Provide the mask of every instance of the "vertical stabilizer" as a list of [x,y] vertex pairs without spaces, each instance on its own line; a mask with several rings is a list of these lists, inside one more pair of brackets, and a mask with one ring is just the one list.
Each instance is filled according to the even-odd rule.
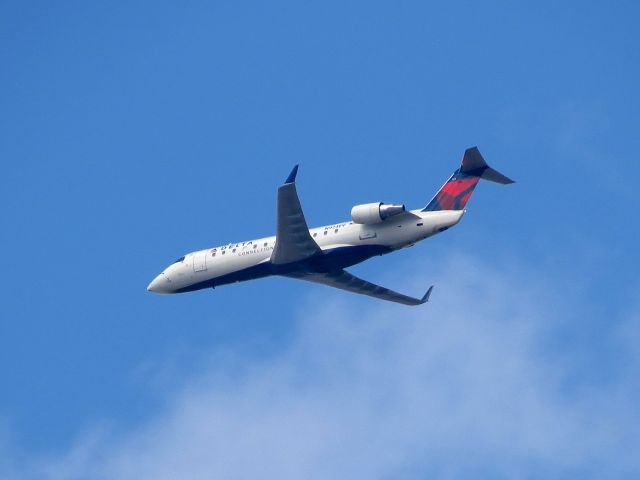
[[477,147],[472,147],[465,151],[461,165],[441,188],[430,202],[422,211],[453,210],[460,210],[464,209],[474,190],[477,184],[481,178],[490,181],[503,184],[515,183],[512,180],[488,166]]

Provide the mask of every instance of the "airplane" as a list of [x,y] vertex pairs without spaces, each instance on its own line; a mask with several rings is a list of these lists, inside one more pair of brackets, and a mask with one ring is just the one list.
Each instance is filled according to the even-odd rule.
[[189,253],[181,257],[156,276],[146,289],[150,292],[168,294],[188,292],[276,275],[317,283],[359,294],[406,305],[421,305],[429,300],[433,286],[420,298],[411,297],[360,279],[344,269],[375,256],[391,253],[443,232],[458,223],[466,211],[465,207],[480,179],[505,184],[515,182],[488,166],[476,146],[465,150],[460,166],[424,208],[408,211],[403,204],[368,203],[354,206],[351,211],[351,220],[309,229],[297,193],[295,181],[298,169],[297,164],[277,192],[277,223],[275,236],[234,243]]

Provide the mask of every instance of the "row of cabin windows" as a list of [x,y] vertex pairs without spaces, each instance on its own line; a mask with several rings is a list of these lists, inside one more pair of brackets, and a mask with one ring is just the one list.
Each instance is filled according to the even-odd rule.
[[[214,248],[212,251],[212,257],[216,256],[217,249]],[[337,227],[335,230],[334,228],[334,234],[337,234],[339,230]],[[314,232],[312,237],[317,237],[318,232]],[[268,246],[268,242],[264,242],[263,247],[267,247]],[[329,232],[325,229],[324,233],[325,237],[328,233]],[[232,248],[232,253],[236,253],[236,248],[234,248],[233,250]],[[226,252],[226,250],[222,250],[222,251],[223,256]],[[258,247],[256,243],[253,247],[254,249]]]
[[[334,231],[334,234],[337,234],[339,230],[339,229],[336,228]],[[313,235],[313,237],[317,237],[318,233],[316,232],[314,232]],[[328,233],[328,232],[326,229],[323,234],[326,236]]]
[[[215,247],[211,252],[211,256],[214,257],[216,256],[217,250]],[[222,249],[221,252],[222,255],[226,254],[227,249]],[[235,253],[237,249],[238,248],[233,248],[231,253]],[[269,242],[265,242],[262,246],[267,247],[268,243]],[[259,246],[256,244],[255,244],[253,245],[253,249],[255,249]]]
[[[216,256],[217,249],[215,247],[212,251],[212,257]],[[184,260],[184,257],[182,257],[175,262],[176,263],[180,262]],[[337,234],[339,230],[337,227],[335,230],[334,228],[334,234]],[[318,232],[314,232],[312,237],[317,237]],[[264,242],[263,247],[267,247],[268,246],[268,242]],[[326,229],[323,234],[326,236],[329,233]],[[226,250],[224,248],[222,251],[222,255],[226,254]],[[253,244],[253,249],[257,249],[257,244]],[[236,248],[232,248],[232,253],[236,253]],[[420,223],[417,223],[417,226],[421,226],[424,224]]]
[[[215,247],[212,251],[212,257],[216,257],[217,250]],[[175,262],[173,263],[178,263],[184,261],[185,257],[182,257]],[[262,247],[266,247],[268,246],[268,242],[264,242]],[[339,230],[337,227],[335,230],[334,228],[334,234],[337,234]],[[317,237],[318,232],[314,232],[312,237]],[[326,229],[323,234],[326,236],[329,233]],[[226,254],[226,250],[224,248],[222,251],[222,255]],[[257,244],[253,244],[253,249],[257,249]],[[232,253],[236,253],[236,248],[232,248]],[[423,223],[417,223],[417,226],[423,226]],[[350,222],[350,224],[352,223],[354,222]]]

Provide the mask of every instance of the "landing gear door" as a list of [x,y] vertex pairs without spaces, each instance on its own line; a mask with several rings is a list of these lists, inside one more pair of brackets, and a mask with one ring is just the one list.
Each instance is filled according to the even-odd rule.
[[198,252],[193,255],[193,266],[194,272],[199,272],[207,270],[206,260],[207,254],[207,250],[202,252]]

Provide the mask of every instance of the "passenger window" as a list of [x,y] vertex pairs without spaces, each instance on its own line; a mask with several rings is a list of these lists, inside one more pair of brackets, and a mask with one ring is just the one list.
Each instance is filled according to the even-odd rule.
[[317,232],[314,232],[313,235],[313,237],[317,237]]
[[222,255],[225,255],[226,253],[226,252],[224,249],[222,252]]
[[324,235],[327,235],[328,232],[326,231],[324,231]]
[[265,242],[263,246],[263,247],[267,247],[267,242]]
[[232,253],[235,253],[236,252],[236,248],[235,247],[232,251]]
[[253,246],[254,249],[258,248],[257,247],[257,244]]
[[214,257],[216,256],[216,252],[214,251],[213,251],[211,256]]
[[335,233],[337,234],[338,233],[338,229],[335,229],[334,232]]

